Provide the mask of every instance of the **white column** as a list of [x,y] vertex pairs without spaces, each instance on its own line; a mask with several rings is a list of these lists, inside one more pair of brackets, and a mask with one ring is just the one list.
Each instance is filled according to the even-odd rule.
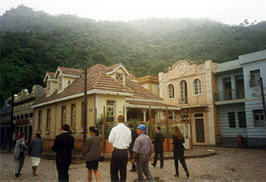
[[143,110],[143,121],[146,122],[146,110]]
[[127,117],[127,113],[128,109],[126,107],[125,110],[125,121],[128,121]]

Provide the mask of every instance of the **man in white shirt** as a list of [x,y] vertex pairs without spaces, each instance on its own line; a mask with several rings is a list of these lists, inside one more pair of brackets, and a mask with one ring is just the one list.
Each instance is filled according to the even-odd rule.
[[[111,182],[116,181],[114,182],[121,181],[126,181],[127,168],[128,156],[128,148],[131,142],[131,132],[129,128],[124,124],[124,116],[119,114],[118,119],[118,125],[114,127],[111,131],[108,139],[109,143],[113,145],[114,149],[112,153],[111,164],[110,170],[111,178]],[[120,179],[119,181],[118,173],[120,170]]]

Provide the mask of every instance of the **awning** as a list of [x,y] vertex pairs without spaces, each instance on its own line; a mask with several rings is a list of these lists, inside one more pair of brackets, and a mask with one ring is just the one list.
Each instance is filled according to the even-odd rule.
[[181,110],[181,108],[177,106],[167,104],[156,102],[149,102],[141,101],[127,100],[126,103],[127,101],[126,106],[126,108],[136,108],[149,109],[149,106],[151,106],[151,109],[158,109],[163,110],[161,109],[166,109],[166,105],[168,108],[168,110]]

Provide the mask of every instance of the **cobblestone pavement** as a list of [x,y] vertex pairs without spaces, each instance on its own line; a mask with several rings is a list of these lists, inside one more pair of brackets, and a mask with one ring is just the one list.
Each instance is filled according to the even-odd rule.
[[[152,173],[154,177],[160,177],[161,180],[166,181],[258,181],[266,181],[266,150],[252,149],[222,148],[220,147],[211,147],[219,153],[217,155],[205,158],[193,159],[186,159],[191,175],[190,179],[186,179],[185,174],[182,168],[180,168],[180,177],[177,178],[173,176],[174,172],[174,164],[173,160],[166,160],[164,169],[150,167]],[[27,156],[22,172],[22,176],[18,178],[14,178],[13,165],[14,167],[12,154],[0,153],[0,181],[7,181],[11,180],[20,181],[57,181],[57,174],[55,165],[55,161],[49,160],[42,160],[38,170],[39,175],[35,177],[31,175],[31,169],[30,158]],[[70,177],[71,181],[79,181],[81,182],[86,181],[87,169],[85,168],[85,164],[71,164]],[[110,181],[109,172],[110,162],[102,162],[99,167],[102,181]],[[137,179],[137,174],[128,172],[128,181],[130,182]],[[128,163],[128,168],[131,166]]]

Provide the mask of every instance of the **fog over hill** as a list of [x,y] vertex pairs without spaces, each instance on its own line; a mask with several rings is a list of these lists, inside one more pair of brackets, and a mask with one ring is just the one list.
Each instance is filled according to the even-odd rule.
[[23,88],[31,88],[34,83],[42,84],[43,77],[46,71],[55,71],[58,65],[79,68],[83,67],[84,61],[88,61],[90,66],[97,63],[109,65],[120,62],[124,64],[129,71],[139,76],[147,74],[156,74],[161,71],[166,71],[168,66],[177,60],[183,58],[192,60],[199,63],[205,60],[211,59],[215,62],[223,62],[232,60],[243,54],[266,49],[266,22],[260,22],[249,24],[247,21],[238,26],[232,26],[215,21],[206,19],[160,19],[154,18],[125,22],[97,21],[90,19],[80,18],[76,16],[66,15],[53,16],[41,11],[34,11],[30,8],[23,5],[5,12],[0,18],[0,59],[1,63],[0,68],[0,95],[2,99],[10,96],[13,88],[16,93]]

